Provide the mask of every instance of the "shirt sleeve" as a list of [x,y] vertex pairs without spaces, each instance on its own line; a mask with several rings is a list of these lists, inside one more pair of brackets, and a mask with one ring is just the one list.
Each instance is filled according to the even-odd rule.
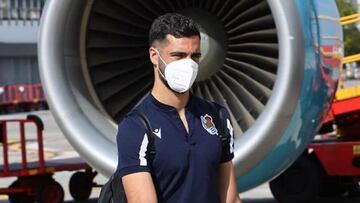
[[133,173],[140,172],[148,172],[150,171],[147,159],[145,158],[146,152],[149,142],[146,132],[145,128],[140,123],[140,121],[136,121],[135,118],[127,117],[119,124],[118,129],[117,137],[118,159],[118,165],[117,170],[119,171],[120,177]]
[[230,116],[230,115],[227,109],[223,107],[220,110],[222,114],[223,118],[222,122],[223,124],[225,135],[223,135],[227,138],[227,142],[224,148],[224,145],[222,148],[221,164],[222,163],[232,160],[234,157],[234,131],[231,123]]

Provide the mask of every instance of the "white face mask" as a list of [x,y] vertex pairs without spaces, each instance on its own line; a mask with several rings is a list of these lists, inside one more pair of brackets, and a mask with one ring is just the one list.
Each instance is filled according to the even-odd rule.
[[160,55],[159,51],[158,53],[159,57],[164,64],[166,65],[165,70],[165,76],[160,70],[158,66],[158,70],[161,75],[167,82],[170,88],[176,92],[181,93],[183,93],[189,90],[193,84],[196,78],[198,71],[198,64],[194,61],[193,60],[188,58],[175,61],[172,62],[168,64],[164,61]]

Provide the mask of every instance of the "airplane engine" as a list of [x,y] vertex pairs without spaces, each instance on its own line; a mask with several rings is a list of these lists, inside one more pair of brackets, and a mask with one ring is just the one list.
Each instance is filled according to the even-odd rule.
[[150,91],[153,81],[153,69],[148,56],[148,33],[151,23],[157,16],[170,12],[177,12],[193,18],[201,27],[201,41],[202,57],[197,80],[192,89],[193,94],[206,99],[215,101],[229,109],[235,134],[235,157],[233,161],[235,167],[238,187],[243,191],[256,186],[274,177],[285,169],[304,151],[315,135],[328,109],[336,88],[342,53],[342,30],[338,20],[338,12],[334,0],[149,0],[89,0],[85,1],[63,0],[48,0],[43,13],[38,47],[41,78],[50,108],[58,124],[71,144],[89,164],[103,174],[108,176],[113,173],[117,165],[116,133],[117,125],[128,111],[132,108]]

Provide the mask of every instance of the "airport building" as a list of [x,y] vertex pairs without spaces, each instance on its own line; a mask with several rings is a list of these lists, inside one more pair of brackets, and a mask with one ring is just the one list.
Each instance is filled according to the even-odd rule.
[[0,0],[0,80],[0,85],[19,84],[27,84],[40,83],[37,59],[37,40],[40,21],[40,14],[45,0]]
[[4,103],[17,103],[28,100],[34,101],[40,99],[34,96],[35,94],[39,95],[39,88],[42,93],[42,89],[40,85],[40,80],[37,56],[37,43],[41,12],[45,2],[45,0],[0,0],[0,83],[0,105],[4,105]]

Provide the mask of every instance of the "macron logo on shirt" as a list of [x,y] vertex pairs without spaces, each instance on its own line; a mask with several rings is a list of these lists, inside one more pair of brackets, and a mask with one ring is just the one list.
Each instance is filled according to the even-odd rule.
[[157,128],[159,129],[155,129],[153,132],[157,137],[161,139],[161,128]]

